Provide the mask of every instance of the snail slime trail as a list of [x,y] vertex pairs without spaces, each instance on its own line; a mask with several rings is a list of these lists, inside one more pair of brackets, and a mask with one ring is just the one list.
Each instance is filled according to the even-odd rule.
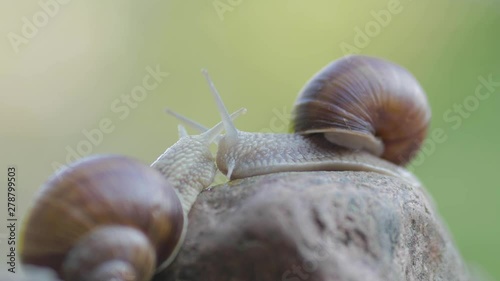
[[10,166],[7,169],[7,184],[6,188],[7,196],[7,219],[6,221],[8,233],[7,236],[7,246],[8,248],[6,257],[7,259],[8,271],[12,273],[16,273],[16,232],[17,226],[16,207],[16,191],[17,179],[16,175],[17,171],[16,167]]

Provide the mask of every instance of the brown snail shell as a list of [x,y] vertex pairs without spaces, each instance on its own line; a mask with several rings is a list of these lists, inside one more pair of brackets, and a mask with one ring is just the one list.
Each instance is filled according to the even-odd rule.
[[[154,273],[156,267],[169,257],[180,239],[184,221],[182,206],[174,190],[169,183],[158,171],[136,160],[124,156],[106,155],[86,158],[77,162],[53,177],[43,186],[34,206],[26,220],[21,239],[22,248],[20,252],[22,263],[53,268],[64,280],[149,280]],[[107,279],[113,277],[118,279]]]
[[387,160],[399,165],[408,163],[420,147],[425,138],[430,120],[431,113],[426,96],[420,85],[413,75],[402,67],[382,59],[357,55],[342,58],[331,63],[318,72],[305,86],[298,96],[295,107],[293,124],[295,132],[303,134],[323,133],[328,140],[339,145],[355,149],[364,149]]

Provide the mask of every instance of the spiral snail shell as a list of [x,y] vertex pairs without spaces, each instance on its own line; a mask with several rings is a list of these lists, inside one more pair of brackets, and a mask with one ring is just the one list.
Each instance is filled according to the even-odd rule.
[[419,148],[425,138],[431,114],[425,93],[414,76],[405,69],[393,63],[377,58],[357,55],[348,57],[332,62],[317,73],[305,86],[297,98],[294,115],[294,131],[301,134],[322,133],[330,142],[354,149],[364,149],[387,160],[399,165],[403,165],[407,163]]
[[148,280],[153,274],[156,268],[172,254],[182,234],[184,219],[181,204],[172,186],[162,175],[152,168],[128,157],[113,155],[102,155],[83,159],[53,177],[43,186],[34,206],[25,222],[26,227],[23,232],[21,255],[23,263],[52,268],[67,280],[109,280],[113,276],[119,280]]

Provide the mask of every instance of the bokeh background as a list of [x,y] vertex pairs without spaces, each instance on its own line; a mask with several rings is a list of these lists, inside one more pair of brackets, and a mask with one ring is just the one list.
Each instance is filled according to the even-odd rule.
[[[113,153],[126,154],[150,163],[177,139],[176,120],[163,113],[166,106],[207,125],[215,124],[219,118],[200,69],[208,68],[230,112],[244,106],[249,112],[236,122],[241,130],[286,132],[293,99],[306,81],[325,64],[351,52],[383,57],[406,67],[416,76],[428,94],[433,114],[431,130],[443,130],[446,140],[428,146],[411,167],[431,193],[463,256],[470,264],[482,267],[494,278],[500,280],[500,188],[499,184],[500,156],[500,1],[494,0],[398,0],[342,1],[265,0],[133,1],[61,0],[17,1],[2,0],[0,7],[0,134],[0,251],[0,268],[4,273],[6,245],[6,170],[9,165],[17,166],[17,218],[23,218],[38,188],[58,165],[73,161],[72,150],[80,154]],[[131,96],[151,70],[158,69],[164,74],[157,77],[158,84],[134,100]],[[486,98],[480,100],[474,95],[482,78],[492,81]],[[104,121],[107,130],[90,145],[84,132],[95,132]]]

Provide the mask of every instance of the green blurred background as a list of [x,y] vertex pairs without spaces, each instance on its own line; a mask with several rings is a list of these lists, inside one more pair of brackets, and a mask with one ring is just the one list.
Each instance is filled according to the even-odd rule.
[[[249,0],[161,1],[119,1],[75,0],[62,2],[42,1],[3,1],[0,5],[0,94],[1,182],[4,191],[6,168],[10,165],[18,166],[17,217],[23,218],[38,187],[54,170],[56,163],[65,164],[69,150],[86,149],[90,153],[118,153],[133,156],[149,163],[177,139],[176,121],[162,112],[166,106],[210,126],[220,120],[200,70],[208,68],[230,112],[244,105],[249,112],[236,122],[241,130],[286,132],[292,104],[297,93],[308,79],[325,64],[346,54],[342,47],[349,45],[357,52],[386,58],[406,67],[416,76],[428,94],[433,113],[432,130],[443,129],[447,140],[428,149],[411,168],[424,183],[432,195],[462,254],[469,263],[478,265],[500,280],[499,258],[500,244],[500,189],[498,176],[500,164],[500,83],[500,2],[495,0],[429,1],[394,0],[360,1]],[[127,104],[120,99],[141,84],[149,68],[157,68],[170,74],[138,101]],[[102,140],[88,148],[81,143],[88,140],[81,130],[94,131],[105,118],[114,130],[103,134]],[[480,85],[479,76],[497,83],[485,100],[474,99],[476,87]],[[0,226],[6,223],[6,199],[0,201]],[[465,102],[467,107],[461,116],[456,107]],[[35,31],[25,26],[27,21],[38,24]],[[126,106],[130,113],[118,112],[117,106]],[[0,244],[2,253],[8,248],[3,238]],[[0,239],[5,236],[5,227],[0,227]],[[6,266],[2,255],[0,268]],[[48,8],[40,3],[53,3]]]

